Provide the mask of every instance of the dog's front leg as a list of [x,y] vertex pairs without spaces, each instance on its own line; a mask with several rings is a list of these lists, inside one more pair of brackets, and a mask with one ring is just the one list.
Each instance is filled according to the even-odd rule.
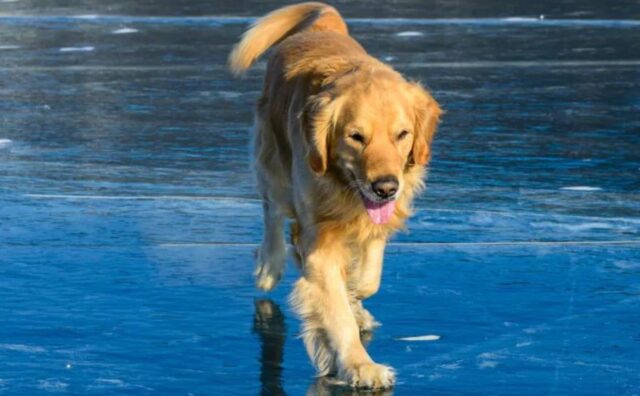
[[304,261],[304,275],[296,284],[292,297],[292,303],[303,320],[303,337],[310,356],[316,365],[321,375],[328,374],[336,369],[339,377],[354,387],[385,388],[392,386],[395,379],[393,370],[389,367],[375,363],[369,356],[360,339],[359,328],[350,305],[347,287],[346,271],[349,263],[349,251],[338,238],[325,238],[319,236]]
[[356,275],[358,277],[354,280],[355,286],[355,293],[358,299],[363,300],[368,298],[375,294],[379,289],[380,285],[383,265],[384,251],[386,244],[386,238],[380,238],[368,241],[365,245],[365,253],[363,259],[360,264],[359,270]]
[[357,264],[349,274],[349,278],[348,282],[351,299],[351,306],[360,329],[365,332],[369,332],[380,325],[363,305],[362,300],[367,299],[379,290],[382,272],[384,251],[386,243],[386,237],[368,240],[363,246],[363,253],[357,262]]

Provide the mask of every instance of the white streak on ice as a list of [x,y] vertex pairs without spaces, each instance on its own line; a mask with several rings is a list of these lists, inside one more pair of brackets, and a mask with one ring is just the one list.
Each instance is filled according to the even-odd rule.
[[508,17],[501,19],[506,22],[535,22],[541,19],[545,19],[544,18],[540,18],[522,17]]
[[462,367],[459,361],[453,363],[443,364],[438,367],[439,368],[447,370],[457,370],[461,368],[463,368]]
[[15,351],[21,352],[34,353],[42,353],[47,351],[43,348],[38,346],[32,346],[20,344],[0,344],[0,349]]
[[105,378],[100,378],[95,381],[103,384],[114,385],[119,387],[123,387],[125,384],[125,382],[119,379]]
[[561,190],[572,191],[600,191],[603,189],[599,187],[585,186],[568,186],[566,187],[562,187]]
[[482,361],[479,363],[478,364],[478,368],[483,369],[491,368],[495,368],[498,364],[498,362],[494,361],[490,361],[486,360],[488,361]]
[[22,48],[18,45],[0,45],[0,50],[10,50]]
[[491,352],[485,352],[478,355],[478,358],[485,359],[497,359],[501,358],[501,355],[497,353]]
[[479,369],[495,368],[498,364],[498,360],[505,358],[501,354],[490,352],[486,352],[482,353],[477,357],[478,361],[477,365]]
[[416,37],[423,36],[424,34],[424,33],[416,31],[406,31],[402,32],[396,33],[396,36],[401,37]]
[[398,340],[405,341],[436,341],[442,338],[438,335],[424,335],[422,336],[418,336],[408,337],[398,338]]
[[258,198],[236,197],[214,196],[163,195],[100,195],[46,194],[23,194],[24,197],[40,199],[58,199],[81,200],[165,200],[188,201],[208,201],[214,203],[218,203],[222,205],[236,207],[246,207],[248,206],[255,207],[262,201]]
[[0,139],[0,149],[6,148],[10,146],[12,143],[13,142],[9,139]]
[[89,52],[94,50],[95,48],[92,46],[85,46],[81,47],[63,47],[58,50],[61,52]]
[[56,379],[47,379],[45,380],[40,380],[37,387],[42,390],[60,392],[60,391],[64,391],[68,388],[68,384],[63,382]]
[[[573,225],[566,224],[561,226],[570,231],[578,232],[583,231],[589,231],[597,229],[611,229],[616,228],[614,225],[605,223],[594,222],[592,223],[585,223]],[[624,227],[627,228],[629,227]]]
[[629,261],[616,260],[613,264],[616,268],[623,270],[639,270],[640,268],[640,263]]
[[576,224],[564,224],[545,221],[543,222],[531,222],[530,225],[535,228],[546,228],[567,230],[573,232],[579,232],[597,230],[605,230],[616,229],[622,231],[635,231],[637,227],[632,227],[624,225],[610,223],[600,222],[587,222]]
[[121,28],[112,31],[113,34],[126,34],[137,33],[138,31],[137,29],[131,28]]

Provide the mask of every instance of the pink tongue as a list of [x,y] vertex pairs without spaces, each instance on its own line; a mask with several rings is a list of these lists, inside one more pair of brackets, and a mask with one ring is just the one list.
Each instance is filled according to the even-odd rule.
[[388,223],[390,219],[393,214],[395,207],[395,200],[389,201],[382,203],[376,203],[369,200],[365,198],[364,201],[367,212],[374,224],[384,224]]

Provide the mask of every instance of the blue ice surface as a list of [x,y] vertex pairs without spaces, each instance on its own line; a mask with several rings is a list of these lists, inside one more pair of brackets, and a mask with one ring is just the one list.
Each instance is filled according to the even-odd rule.
[[[281,285],[268,296],[253,288],[253,252],[261,237],[261,213],[248,164],[248,146],[253,105],[260,91],[262,62],[244,80],[233,80],[224,70],[225,56],[250,19],[130,16],[28,15],[0,17],[0,78],[2,82],[0,158],[0,394],[201,394],[246,395],[351,394],[315,379],[286,298],[298,274],[291,265]],[[436,141],[428,185],[405,232],[395,237],[387,250],[382,288],[366,305],[383,324],[368,345],[373,358],[397,368],[399,383],[389,394],[566,395],[640,395],[640,33],[633,18],[610,23],[611,16],[574,21],[479,19],[465,20],[445,15],[433,23],[420,19],[374,19],[352,13],[352,33],[374,55],[387,60],[407,76],[424,81],[447,111]],[[436,341],[402,341],[402,337],[440,336]],[[136,30],[114,35],[118,29]]]

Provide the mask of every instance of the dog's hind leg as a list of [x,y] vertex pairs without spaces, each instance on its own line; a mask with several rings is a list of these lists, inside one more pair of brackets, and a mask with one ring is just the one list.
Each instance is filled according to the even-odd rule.
[[253,162],[255,169],[257,186],[263,201],[263,219],[264,223],[263,238],[261,245],[257,252],[257,260],[255,274],[257,287],[265,291],[273,289],[280,279],[284,271],[287,255],[284,228],[284,216],[290,216],[287,205],[289,193],[289,181],[285,170],[286,156],[275,154],[280,152],[277,134],[269,120],[267,112],[267,102],[265,98],[261,98],[258,102],[253,143]]
[[262,243],[257,253],[257,263],[255,273],[257,287],[265,291],[273,289],[279,281],[284,271],[287,255],[287,253],[284,230],[284,217],[274,204],[265,199],[263,202],[264,222],[264,231]]
[[352,298],[354,299],[350,299],[350,305],[359,328],[362,333],[368,333],[372,331],[381,325],[373,316],[363,305],[360,299]]

